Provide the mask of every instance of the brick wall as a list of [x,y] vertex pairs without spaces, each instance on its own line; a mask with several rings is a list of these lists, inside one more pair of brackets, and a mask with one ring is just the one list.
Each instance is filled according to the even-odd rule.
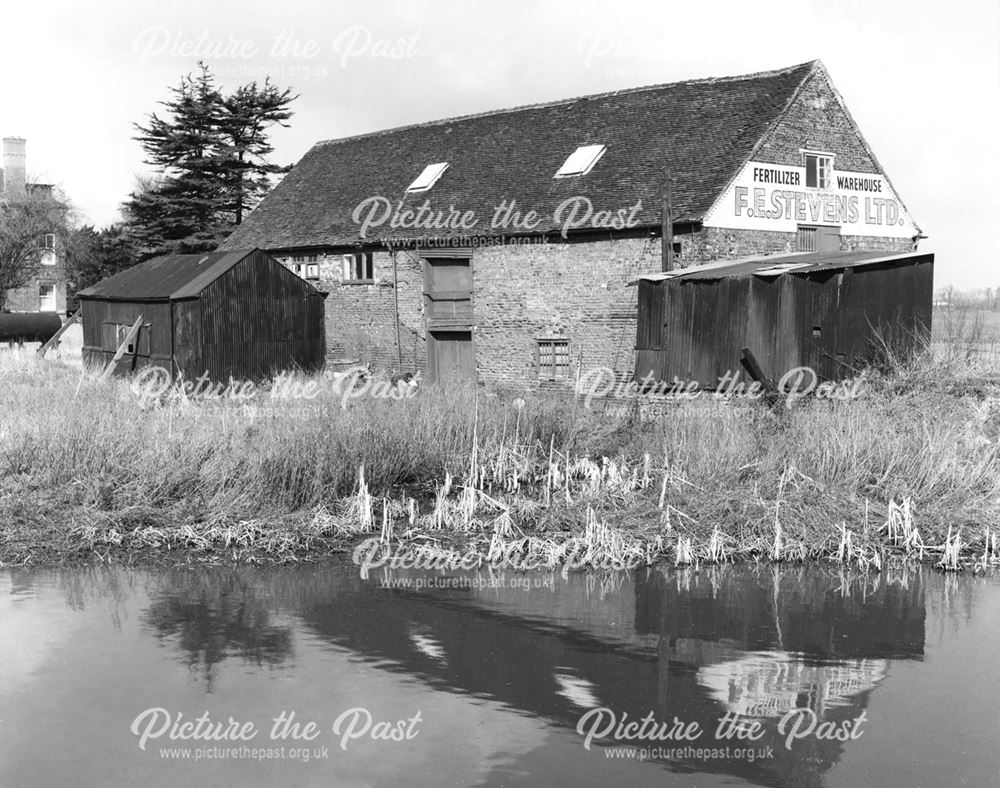
[[848,115],[844,110],[824,73],[816,72],[803,84],[796,101],[787,111],[778,126],[772,130],[754,156],[754,160],[766,163],[802,166],[801,148],[817,150],[836,154],[836,169],[860,172],[878,172],[878,168],[867,151]]
[[[377,369],[398,370],[397,361],[392,253],[384,251],[373,251],[373,283],[349,283],[343,279],[343,255],[353,253],[348,249],[322,251],[316,255],[320,279],[312,284],[328,293],[325,305],[326,348],[328,362],[336,364],[353,363],[370,364]],[[397,252],[400,327],[401,371],[415,372],[425,368],[426,344],[423,322],[423,280],[422,265],[416,256],[406,252]],[[276,256],[288,265],[286,253],[277,252]]]
[[9,291],[6,296],[5,302],[2,306],[7,310],[13,312],[35,312],[40,311],[40,285],[45,284],[55,285],[56,304],[56,311],[64,315],[67,307],[67,290],[65,281],[57,274],[43,272],[24,287]]
[[[538,340],[567,340],[571,364],[566,385],[581,371],[602,367],[612,368],[618,379],[630,379],[634,369],[637,288],[626,285],[640,275],[661,270],[660,239],[640,237],[568,243],[539,243],[482,247],[472,253],[473,282],[474,346],[478,378],[484,383],[512,388],[530,388],[554,385],[539,378]],[[397,363],[392,255],[384,250],[373,252],[374,283],[350,284],[342,280],[342,251],[319,254],[319,288],[329,293],[326,302],[326,354],[329,363],[369,363],[378,370],[413,372],[426,370],[426,334],[424,324],[422,262],[414,252],[397,251],[401,354],[402,365]],[[796,251],[796,233],[703,228],[675,236],[682,249],[676,265],[683,267],[712,260]],[[842,248],[905,252],[913,246],[910,240],[844,235]]]
[[479,378],[487,384],[503,384],[515,387],[533,387],[539,385],[537,350],[539,339],[567,339],[571,366],[568,377],[575,380],[576,371],[609,366],[621,377],[630,378],[634,369],[637,288],[626,285],[641,274],[660,271],[660,245],[658,239],[628,238],[576,243],[533,244],[489,247],[477,250],[473,260],[473,306],[476,324],[474,343]]
[[[478,378],[485,383],[522,387],[538,386],[538,339],[564,339],[568,341],[574,380],[577,367],[611,367],[623,378],[633,374],[637,288],[625,286],[639,275],[660,270],[659,239],[631,238],[588,242],[511,245],[479,248],[472,253],[473,283],[474,341]],[[420,258],[412,252],[396,252],[402,365],[397,365],[392,258],[388,251],[373,252],[373,283],[358,284],[343,281],[342,256],[348,250],[329,250],[316,254],[320,279],[313,284],[329,293],[325,303],[327,360],[331,363],[369,363],[378,369],[411,372],[426,370],[426,338],[423,303],[423,267]],[[287,252],[275,252],[279,259],[287,260]]]
[[[691,234],[678,237],[682,251],[677,261],[678,268],[718,260],[769,254],[797,252],[797,234],[762,230],[738,230],[710,227]],[[907,252],[914,248],[911,238],[891,238],[851,235],[841,237],[841,250],[854,251],[874,250],[892,252]]]

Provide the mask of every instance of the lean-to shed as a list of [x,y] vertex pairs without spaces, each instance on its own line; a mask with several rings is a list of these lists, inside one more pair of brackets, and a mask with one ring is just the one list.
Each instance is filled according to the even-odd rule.
[[855,374],[859,365],[885,342],[891,342],[896,351],[908,352],[928,340],[931,324],[934,255],[917,253],[889,254],[869,251],[795,254],[722,262],[644,276],[638,280],[638,318],[636,351],[636,380],[697,381],[702,389],[716,388],[721,378],[741,372],[741,349],[749,346],[766,376],[775,381],[795,367],[811,366],[819,380],[840,380]]
[[116,373],[152,364],[170,370],[172,376],[194,381],[207,372],[211,381],[262,379],[287,369],[318,369],[324,360],[323,294],[260,249],[156,257],[79,292],[82,314],[85,363],[107,365],[141,314],[143,320],[137,337],[117,364]]

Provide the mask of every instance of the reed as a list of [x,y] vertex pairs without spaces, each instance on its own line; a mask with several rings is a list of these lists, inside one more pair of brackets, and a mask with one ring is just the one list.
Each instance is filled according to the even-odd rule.
[[982,527],[1000,514],[1000,380],[960,357],[920,358],[872,373],[861,398],[854,402],[802,401],[778,419],[762,408],[735,409],[724,418],[677,407],[651,423],[632,418],[614,419],[529,392],[513,399],[471,388],[425,388],[411,401],[356,400],[345,409],[323,375],[314,379],[322,393],[310,401],[270,399],[267,391],[250,405],[229,401],[140,403],[125,381],[96,382],[60,362],[0,361],[0,561],[7,563],[148,559],[192,555],[242,560],[303,560],[346,549],[369,534],[391,544],[433,541],[466,545],[485,556],[512,546],[556,566],[575,539],[595,567],[603,561],[673,561],[681,565],[742,560],[801,561],[824,557],[877,570],[897,561],[935,561],[944,568],[1000,563],[996,533]]

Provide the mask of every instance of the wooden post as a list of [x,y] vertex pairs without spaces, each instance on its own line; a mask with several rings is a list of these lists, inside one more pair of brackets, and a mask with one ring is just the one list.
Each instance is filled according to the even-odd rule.
[[40,357],[44,357],[45,353],[57,344],[59,339],[70,326],[79,321],[81,317],[82,309],[78,309],[60,328],[53,336],[36,351]]
[[[125,353],[128,345],[136,339],[142,324],[143,319],[143,315],[140,314],[124,339],[118,348],[116,354],[104,370],[99,379],[101,382],[107,380],[112,374],[117,363]],[[138,343],[136,342],[134,354],[138,352]]]
[[672,192],[669,171],[665,169],[664,173],[662,197],[662,219],[661,234],[662,238],[661,261],[662,272],[672,271],[674,262],[673,255],[673,227],[672,204]]
[[773,382],[766,376],[749,347],[742,348],[741,363],[750,375],[753,380],[760,383],[767,392],[776,392],[777,388]]
[[775,408],[781,403],[782,399],[781,395],[775,383],[766,376],[749,347],[743,347],[741,357],[741,364],[747,371],[753,380],[761,384],[764,390],[764,402],[771,407]]

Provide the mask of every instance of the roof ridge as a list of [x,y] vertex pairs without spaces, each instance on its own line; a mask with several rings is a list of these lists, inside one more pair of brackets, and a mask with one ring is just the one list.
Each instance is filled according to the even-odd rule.
[[561,99],[498,109],[408,124],[344,137],[318,141],[311,149],[383,136],[402,131],[506,114],[528,110],[568,105],[579,101],[599,99],[662,89],[667,87],[732,82],[778,76],[809,66],[810,74],[821,61],[816,59],[777,69],[730,76],[697,78],[616,90]]
[[810,65],[807,77],[801,80],[786,100],[784,105],[778,113],[772,118],[767,127],[758,138],[741,164],[733,173],[727,181],[724,187],[706,211],[705,217],[713,213],[737,179],[741,170],[749,164],[764,144],[773,134],[798,98],[809,78],[818,73],[826,78],[831,87],[824,65],[819,58],[800,65]]

